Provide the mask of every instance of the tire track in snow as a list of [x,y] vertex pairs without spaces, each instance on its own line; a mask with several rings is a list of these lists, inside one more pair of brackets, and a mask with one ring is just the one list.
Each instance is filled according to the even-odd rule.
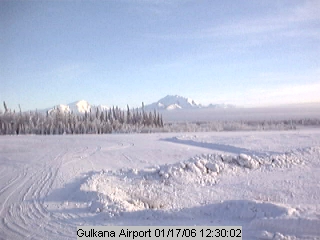
[[0,179],[1,179],[7,176],[7,172],[10,170],[6,167],[4,165],[1,169],[0,174]]
[[[18,174],[20,175],[16,175],[16,177],[9,180],[8,183],[5,184],[7,185],[0,190],[0,195],[4,193],[2,192],[4,192],[18,181],[23,177],[22,174]],[[0,213],[1,215],[1,210]],[[10,181],[11,180],[13,181]]]
[[65,165],[80,161],[84,160],[88,160],[91,165],[93,171],[95,169],[94,166],[94,164],[90,158],[91,157],[101,150],[102,147],[98,145],[98,147],[97,145],[93,151],[88,148],[90,147],[87,146],[83,149],[79,150],[81,151],[76,152],[76,155],[81,155],[79,156],[73,156],[75,155],[74,152],[70,158],[71,160],[61,163],[63,164],[59,167],[65,166]]
[[[16,203],[12,204],[9,208],[8,213],[5,218],[6,226],[9,231],[24,237],[29,237],[24,235],[24,233],[27,233],[30,226],[29,225],[29,220],[34,218],[30,216],[35,213],[31,212],[27,212],[27,217],[19,213],[24,211],[24,209],[26,209],[24,201],[26,200],[25,195],[30,192],[31,188],[32,190],[32,185],[26,189],[26,193],[24,194],[23,195],[21,201],[23,203]],[[17,223],[17,218],[22,221],[22,225]],[[33,177],[37,174],[33,174],[33,175],[29,177],[29,180],[35,178]],[[17,211],[14,209],[18,208],[19,210]]]
[[[26,169],[24,175],[20,177],[18,176],[15,183],[25,178],[17,188],[7,196],[6,203],[12,195],[26,185],[27,187],[19,192],[17,198],[22,201],[19,203],[14,203],[8,206],[8,210],[5,215],[2,222],[4,227],[6,230],[9,239],[31,238],[34,239],[42,239],[46,236],[56,235],[70,237],[70,235],[65,235],[63,228],[67,225],[62,226],[59,218],[56,217],[44,207],[44,200],[50,191],[64,160],[63,158],[69,151],[59,153],[57,157],[44,166],[41,171],[36,171],[39,169],[33,169],[33,174],[26,179],[27,174]],[[53,164],[56,164],[56,162],[60,162],[56,168]],[[4,210],[4,204],[3,206],[1,212]],[[49,237],[49,239],[55,238],[57,237]]]
[[134,145],[134,143],[130,143],[120,142],[118,143],[117,144],[117,145],[105,148],[103,150],[107,151],[114,150],[118,150],[127,148],[135,146]]
[[[27,200],[27,203],[24,202],[20,203],[14,203],[10,205],[7,213],[4,219],[5,224],[8,231],[9,232],[15,236],[11,236],[11,238],[15,238],[18,236],[24,237],[28,237],[30,235],[26,234],[34,227],[30,225],[31,221],[29,221],[39,217],[39,215],[34,211],[29,211],[30,214],[27,214],[27,218],[23,213],[29,210],[28,206],[31,202]],[[30,192],[31,188],[32,185],[27,189],[26,193]],[[22,195],[22,200],[25,199],[25,194]],[[35,174],[34,173],[33,178]]]
[[54,159],[54,161],[59,161],[59,166],[54,168],[49,166],[49,169],[46,169],[41,180],[42,185],[33,192],[32,196],[34,200],[32,202],[31,207],[33,211],[37,211],[40,217],[44,222],[41,227],[45,230],[46,234],[54,235],[58,234],[61,236],[65,234],[60,230],[64,228],[61,226],[60,219],[55,217],[54,214],[47,210],[44,206],[45,199],[48,195],[52,187],[52,186],[56,179],[58,173],[63,162],[64,157],[68,153],[68,149],[67,151]]
[[[13,183],[17,183],[16,185],[13,190],[9,193],[2,204],[0,211],[0,215],[2,216],[2,211],[3,213],[4,209],[8,209],[8,210],[5,217],[1,219],[1,223],[2,227],[10,231],[11,233],[10,223],[8,220],[8,215],[10,219],[10,211],[11,205],[8,205],[7,202],[8,202],[10,198],[12,198],[14,194],[18,192],[26,183],[29,180],[26,178],[27,174],[24,170],[24,172],[19,179],[19,180],[24,178],[24,180],[19,183],[21,184],[18,184],[17,182],[18,180]],[[19,235],[23,237],[25,235],[18,233]],[[11,237],[7,239],[13,239]],[[4,231],[3,236],[5,233]],[[15,223],[15,221],[12,222]],[[15,231],[14,233],[16,233]]]
[[[77,226],[70,222],[75,218],[81,217],[76,214],[70,214],[56,213],[48,210],[45,205],[45,200],[52,189],[53,185],[56,180],[61,168],[68,164],[84,160],[89,162],[94,170],[94,164],[90,158],[95,154],[102,150],[101,146],[97,146],[93,149],[87,146],[81,149],[63,150],[52,159],[48,159],[54,153],[52,152],[33,162],[23,169],[23,173],[18,174],[9,180],[10,182],[0,190],[0,194],[5,193],[6,198],[0,209],[0,213],[3,217],[0,226],[5,232],[0,238],[5,236],[5,239],[41,239],[45,238],[50,239],[70,238],[74,237],[74,230]],[[102,149],[107,151],[122,149],[134,146],[132,143],[119,143],[113,147]],[[38,164],[45,160],[45,164]],[[15,200],[11,201],[14,196]],[[80,157],[75,157],[76,154]]]
[[[21,187],[22,185],[21,183],[18,187],[13,189],[14,190],[10,192],[2,203],[0,210],[0,217],[2,213],[6,205],[6,204],[10,198],[17,190],[17,188]],[[27,175],[25,171],[23,174],[18,175],[18,177],[17,177],[8,185],[1,190],[1,195],[6,189],[10,189],[10,187],[17,183],[20,179],[22,179]],[[23,183],[27,182],[25,181],[27,180],[23,181]]]
[[125,158],[126,159],[131,163],[133,163],[133,160],[131,159],[132,158],[127,155],[123,153],[122,154]]

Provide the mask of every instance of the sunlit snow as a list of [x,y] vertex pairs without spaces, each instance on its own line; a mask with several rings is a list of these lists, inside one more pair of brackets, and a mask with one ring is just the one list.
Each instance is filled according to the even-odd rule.
[[319,239],[320,233],[320,129],[315,129],[290,131],[201,133],[171,133],[106,135],[26,136],[0,136],[0,143],[0,239],[76,239],[76,226],[83,225],[242,225],[245,239]]

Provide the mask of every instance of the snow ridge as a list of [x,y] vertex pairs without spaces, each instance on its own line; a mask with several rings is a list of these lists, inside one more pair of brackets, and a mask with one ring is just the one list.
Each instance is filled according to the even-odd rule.
[[[99,197],[95,199],[88,205],[91,212],[107,212],[110,217],[117,216],[123,212],[129,212],[148,209],[158,209],[167,210],[185,207],[190,203],[186,200],[193,190],[195,194],[199,187],[213,186],[219,182],[220,176],[227,174],[235,175],[239,171],[244,171],[262,168],[270,171],[274,168],[289,168],[294,165],[303,164],[303,159],[293,152],[277,155],[273,155],[262,157],[258,157],[254,155],[241,154],[237,155],[207,154],[196,156],[186,161],[179,162],[175,164],[167,164],[139,170],[137,169],[132,169],[113,171],[102,171],[98,174],[91,176],[81,187],[81,191],[89,191],[97,192]],[[189,186],[187,190],[183,186],[187,185]]]

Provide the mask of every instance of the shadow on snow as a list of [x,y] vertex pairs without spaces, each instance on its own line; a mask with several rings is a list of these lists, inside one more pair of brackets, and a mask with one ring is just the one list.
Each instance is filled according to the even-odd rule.
[[174,143],[187,145],[197,147],[206,148],[211,150],[215,150],[240,155],[238,154],[244,153],[249,155],[264,156],[272,154],[279,154],[279,152],[267,151],[262,153],[260,152],[244,148],[223,144],[215,143],[199,142],[191,140],[185,140],[174,137],[172,138],[165,138],[160,140],[163,141]]

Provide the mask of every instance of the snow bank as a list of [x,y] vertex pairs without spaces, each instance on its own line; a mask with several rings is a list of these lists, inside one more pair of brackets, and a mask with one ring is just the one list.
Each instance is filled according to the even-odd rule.
[[271,203],[253,201],[245,200],[231,200],[229,201],[225,201],[221,203],[210,206],[210,208],[206,208],[206,216],[210,215],[212,217],[217,217],[220,219],[247,219],[252,220],[250,219],[274,218],[293,215],[296,211],[294,209],[286,206],[282,206]]
[[[81,191],[96,192],[97,198],[92,200],[89,204],[89,208],[91,212],[107,212],[111,217],[125,212],[129,212],[148,209],[162,209],[164,210],[182,208],[194,203],[188,201],[190,194],[199,195],[197,198],[193,196],[193,200],[201,201],[201,194],[198,188],[213,186],[219,181],[220,176],[228,174],[235,174],[239,171],[255,170],[263,168],[268,169],[289,167],[298,164],[302,164],[303,160],[296,154],[292,152],[279,155],[274,155],[262,157],[252,156],[246,154],[232,155],[210,154],[203,154],[184,161],[173,164],[168,164],[142,169],[122,169],[115,171],[110,171],[106,170],[92,176],[81,186]],[[245,206],[240,206],[243,210]],[[269,206],[263,205],[264,208]],[[232,206],[238,208],[239,206]],[[187,190],[185,186],[188,186]],[[246,214],[252,214],[247,212]]]

